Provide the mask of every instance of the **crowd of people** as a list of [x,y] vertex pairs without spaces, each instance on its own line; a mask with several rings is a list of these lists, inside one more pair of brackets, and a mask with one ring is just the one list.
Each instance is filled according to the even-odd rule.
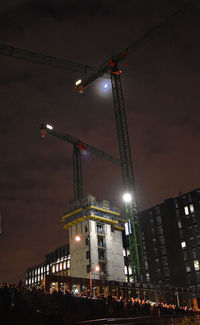
[[40,314],[39,318],[43,317],[43,322],[45,324],[44,318],[51,314],[51,322],[47,321],[48,324],[52,324],[52,316],[56,314],[56,319],[60,318],[59,324],[72,324],[74,320],[94,319],[100,317],[135,317],[139,316],[160,317],[197,316],[198,318],[200,314],[200,310],[196,310],[192,307],[179,307],[160,302],[154,303],[148,300],[142,300],[138,298],[132,298],[115,297],[110,294],[106,297],[104,294],[93,297],[89,290],[75,295],[73,291],[67,291],[63,292],[60,290],[54,291],[50,294],[45,292],[43,289],[29,288],[26,287],[20,282],[18,286],[14,285],[9,286],[9,285],[5,283],[0,285],[0,314],[15,316],[21,313],[32,315],[32,316]]

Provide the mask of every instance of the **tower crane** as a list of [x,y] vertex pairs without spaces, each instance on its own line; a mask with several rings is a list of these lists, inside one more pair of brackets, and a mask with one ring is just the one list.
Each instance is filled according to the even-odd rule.
[[133,52],[141,46],[144,42],[148,40],[156,33],[165,26],[173,19],[183,11],[184,8],[179,9],[172,14],[168,16],[160,23],[152,28],[139,39],[135,41],[129,46],[119,53],[111,57],[98,67],[98,71],[93,74],[87,79],[82,82],[82,81],[75,85],[75,89],[82,94],[86,88],[94,81],[105,73],[109,73],[111,80],[114,105],[115,116],[119,150],[120,154],[122,178],[124,189],[128,198],[125,203],[125,207],[128,224],[129,235],[130,257],[133,276],[135,282],[146,282],[146,275],[142,241],[140,227],[140,223],[138,217],[137,204],[135,194],[135,184],[129,139],[126,117],[121,80],[121,74],[122,72],[119,68],[119,63],[129,56]]
[[74,195],[74,201],[79,200],[81,199],[83,195],[82,182],[82,171],[81,154],[84,150],[91,153],[98,157],[105,159],[113,163],[120,165],[120,160],[111,155],[84,142],[78,138],[74,136],[67,133],[62,133],[55,131],[51,125],[42,123],[39,123],[38,126],[39,126],[42,138],[45,138],[47,134],[51,135],[65,142],[67,142],[73,145],[73,173]]
[[110,75],[112,87],[116,122],[118,141],[120,156],[121,166],[123,185],[125,190],[132,195],[133,199],[125,204],[129,228],[129,240],[131,261],[132,271],[134,276],[134,280],[138,282],[144,282],[146,277],[143,255],[142,243],[139,222],[137,214],[137,207],[136,200],[134,195],[135,191],[135,186],[132,162],[129,139],[127,125],[124,102],[120,75],[121,71],[118,66],[120,62],[128,57],[132,53],[142,46],[163,28],[167,26],[173,19],[185,10],[187,3],[184,6],[169,15],[158,24],[154,26],[141,37],[135,41],[129,46],[119,53],[113,56],[107,60],[97,68],[95,68],[82,64],[73,62],[68,60],[56,59],[55,57],[49,56],[2,44],[0,44],[0,54],[26,60],[29,61],[48,65],[77,72],[86,73],[92,73],[86,80],[76,83],[75,88],[81,93],[83,93],[85,88],[98,78],[106,74]]

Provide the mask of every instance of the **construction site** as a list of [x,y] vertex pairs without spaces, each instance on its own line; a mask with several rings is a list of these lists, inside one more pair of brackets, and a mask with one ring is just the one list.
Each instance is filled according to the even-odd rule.
[[[97,67],[86,65],[23,49],[8,44],[0,44],[0,55],[12,58],[45,65],[51,67],[75,72],[83,76],[83,79],[77,79],[70,90],[87,97],[87,89],[93,82],[103,77],[106,81],[104,88],[110,83],[112,94],[115,120],[116,134],[119,156],[115,157],[109,153],[97,148],[74,135],[57,130],[56,125],[50,121],[41,121],[36,127],[41,135],[41,139],[50,142],[54,137],[60,142],[72,145],[73,175],[73,200],[69,202],[60,220],[60,226],[68,235],[68,241],[51,253],[47,253],[42,263],[27,268],[25,285],[29,288],[37,287],[50,293],[69,290],[75,296],[87,291],[95,298],[99,295],[146,299],[156,302],[165,301],[170,304],[194,306],[198,307],[200,297],[199,256],[199,250],[198,233],[200,225],[196,219],[200,214],[200,190],[196,189],[173,198],[168,198],[161,204],[144,211],[138,211],[136,188],[129,135],[127,124],[125,103],[122,86],[123,65],[128,66],[129,56],[154,38],[180,17],[188,9],[186,5],[170,13],[120,52],[111,56]],[[82,161],[84,154],[89,152],[92,156],[121,168],[121,182],[123,188],[119,190],[119,201],[123,192],[123,206],[116,207],[102,194],[103,199],[99,199],[92,193],[84,192],[83,180]],[[193,223],[192,231],[196,241],[195,247],[187,245],[186,230],[183,236],[178,239],[179,229],[189,227],[184,220],[185,216],[189,216]],[[190,249],[187,254],[193,254],[191,265],[187,264],[186,254],[182,251],[186,248]],[[175,258],[179,258],[179,267],[174,267]],[[189,278],[187,274],[194,271],[194,275]],[[166,222],[165,215],[170,222],[170,228]],[[173,245],[170,241],[170,235],[173,240]]]

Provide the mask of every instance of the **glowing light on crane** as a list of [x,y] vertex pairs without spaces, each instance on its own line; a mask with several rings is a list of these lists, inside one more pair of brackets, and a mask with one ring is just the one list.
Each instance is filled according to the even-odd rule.
[[51,130],[53,130],[53,127],[51,125],[47,124],[46,127],[47,128]]
[[130,193],[126,193],[123,195],[123,199],[125,203],[130,203],[132,201],[132,197]]
[[76,81],[75,84],[77,86],[81,84],[82,80],[80,79]]

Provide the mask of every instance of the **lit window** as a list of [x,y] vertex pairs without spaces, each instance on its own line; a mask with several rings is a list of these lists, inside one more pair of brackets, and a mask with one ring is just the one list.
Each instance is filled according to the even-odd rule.
[[123,256],[126,256],[126,252],[124,248],[123,251]]
[[125,274],[128,274],[127,266],[124,266],[124,270]]
[[57,264],[56,264],[56,271],[57,273],[59,269],[59,265]]
[[189,215],[189,210],[188,206],[185,206],[184,209],[185,215]]
[[64,271],[66,268],[66,261],[64,261],[63,266]]
[[34,278],[32,278],[32,285],[34,282]]
[[190,206],[190,212],[193,213],[194,212],[194,208],[193,204],[190,204],[189,208]]
[[186,272],[191,272],[191,267],[190,266],[186,266]]
[[29,284],[31,284],[31,279],[29,279]]
[[146,278],[148,282],[150,281],[150,277],[149,273],[146,273]]
[[43,275],[41,275],[41,282],[43,279]]
[[197,271],[200,269],[199,262],[200,261],[196,260],[194,262],[194,269]]
[[128,235],[131,233],[131,225],[129,220],[126,224],[125,222],[125,234]]
[[62,272],[62,263],[60,263],[60,269]]
[[69,270],[70,266],[70,260],[71,259],[67,260],[67,267]]
[[186,242],[184,241],[181,242],[181,247],[184,248],[186,247]]
[[49,266],[48,264],[46,268],[47,272],[49,271]]
[[37,269],[35,269],[35,275],[37,275]]
[[40,280],[40,276],[38,276],[38,283]]
[[43,273],[43,267],[41,267],[41,273]]
[[35,282],[37,282],[37,277],[35,277]]
[[132,275],[132,269],[133,268],[129,267],[129,275]]
[[52,273],[55,273],[55,265],[53,265],[52,268]]

